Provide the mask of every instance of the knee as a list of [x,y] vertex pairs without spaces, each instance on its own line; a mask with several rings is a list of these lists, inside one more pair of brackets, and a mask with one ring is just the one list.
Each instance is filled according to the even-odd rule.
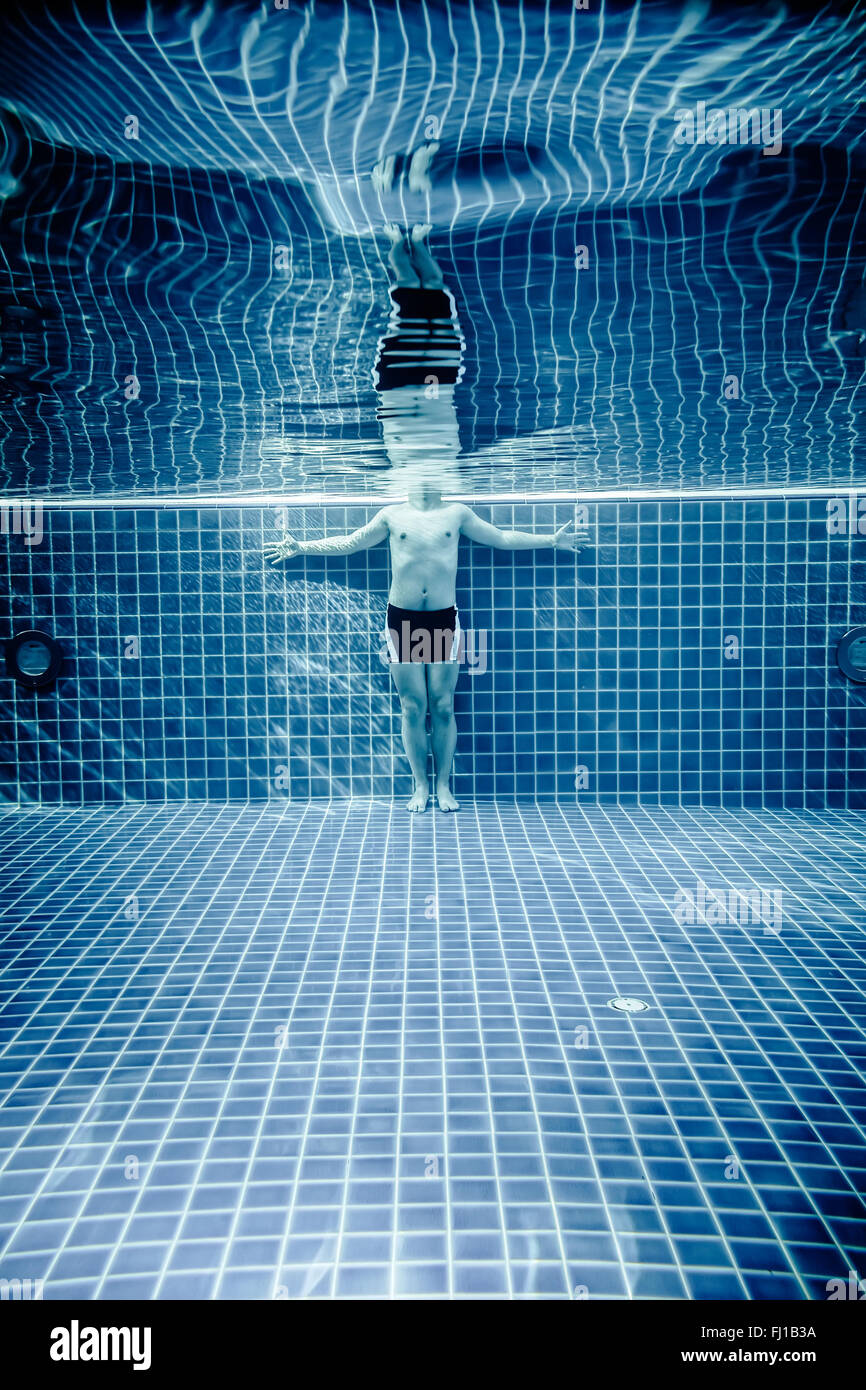
[[453,716],[453,695],[449,693],[434,696],[431,705],[431,712],[433,719],[439,722],[447,722]]
[[402,696],[401,701],[402,716],[411,724],[419,724],[424,721],[426,714],[426,704],[421,698],[414,696]]

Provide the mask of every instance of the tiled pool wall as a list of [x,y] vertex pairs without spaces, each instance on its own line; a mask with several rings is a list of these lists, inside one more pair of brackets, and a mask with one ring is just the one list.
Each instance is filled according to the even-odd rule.
[[[850,627],[866,621],[866,537],[829,528],[827,500],[604,502],[588,508],[591,541],[576,561],[566,552],[495,552],[463,541],[458,601],[463,627],[471,630],[456,699],[459,732],[455,786],[460,797],[603,802],[862,807],[866,802],[866,687],[849,682],[836,667],[835,644]],[[275,509],[222,507],[44,511],[42,543],[27,546],[22,535],[3,535],[0,551],[9,582],[3,584],[0,637],[31,625],[51,631],[65,647],[67,664],[53,691],[24,693],[3,673],[0,683],[3,797],[32,804],[130,800],[388,797],[409,791],[395,695],[380,655],[389,576],[386,546],[346,558],[309,558],[273,568],[262,560],[262,543],[281,534]],[[369,506],[288,509],[289,530],[306,537],[350,529],[371,515]],[[574,516],[574,505],[522,503],[477,508],[499,525],[545,530]]]

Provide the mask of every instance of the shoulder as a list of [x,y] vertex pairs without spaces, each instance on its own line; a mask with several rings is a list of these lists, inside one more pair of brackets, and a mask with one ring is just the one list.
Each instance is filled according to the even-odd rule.
[[388,504],[376,512],[371,519],[371,524],[383,524],[388,528],[399,510],[399,504]]

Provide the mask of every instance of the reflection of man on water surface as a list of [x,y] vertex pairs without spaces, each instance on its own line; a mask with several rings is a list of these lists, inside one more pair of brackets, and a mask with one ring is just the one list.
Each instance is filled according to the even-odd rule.
[[435,795],[440,811],[459,809],[449,786],[457,735],[453,705],[458,672],[460,625],[456,605],[456,579],[460,536],[500,549],[557,548],[575,551],[579,542],[568,524],[548,535],[502,530],[479,518],[467,505],[442,500],[443,483],[454,486],[459,442],[453,390],[461,375],[462,340],[451,295],[444,289],[441,271],[426,245],[428,225],[415,226],[408,236],[389,223],[390,261],[396,279],[390,293],[394,306],[388,332],[381,342],[374,376],[380,395],[379,414],[387,453],[408,492],[407,501],[385,506],[365,525],[351,534],[302,543],[289,536],[265,548],[272,563],[299,555],[349,554],[389,540],[392,572],[388,606],[387,637],[391,673],[401,704],[403,745],[413,773],[414,790],[407,809],[421,813],[429,800],[427,715],[435,769]]

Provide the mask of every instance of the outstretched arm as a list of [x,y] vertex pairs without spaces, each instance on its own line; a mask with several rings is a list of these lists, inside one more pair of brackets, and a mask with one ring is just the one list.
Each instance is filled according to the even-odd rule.
[[494,548],[511,550],[540,548],[577,550],[586,537],[574,534],[572,521],[567,523],[554,533],[540,534],[513,530],[505,531],[481,519],[467,507],[461,523],[461,532],[474,541]]
[[383,509],[364,526],[347,535],[329,537],[310,541],[299,541],[290,536],[264,546],[264,556],[273,563],[303,554],[314,555],[343,555],[370,548],[386,538],[388,530]]

